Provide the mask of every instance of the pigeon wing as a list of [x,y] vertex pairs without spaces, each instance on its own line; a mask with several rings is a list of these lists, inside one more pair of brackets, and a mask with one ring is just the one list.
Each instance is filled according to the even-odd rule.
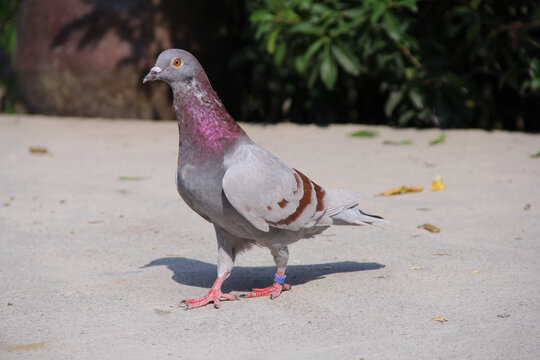
[[273,227],[295,231],[308,227],[314,226],[319,218],[324,214],[323,200],[324,196],[324,190],[300,172],[287,166],[276,157],[267,151],[252,143],[239,148],[226,160],[227,168],[222,183],[224,193],[232,206],[254,226],[261,231],[268,232]]

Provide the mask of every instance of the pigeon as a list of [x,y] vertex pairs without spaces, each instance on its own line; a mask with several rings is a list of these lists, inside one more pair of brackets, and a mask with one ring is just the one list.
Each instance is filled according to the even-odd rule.
[[231,273],[235,259],[239,253],[254,245],[269,248],[277,268],[271,287],[257,288],[240,296],[246,298],[265,296],[275,299],[284,291],[292,288],[285,281],[285,272],[289,256],[288,245],[301,239],[310,238],[320,233],[332,225],[369,225],[386,222],[381,216],[368,214],[357,207],[362,195],[350,190],[325,189],[300,171],[289,167],[271,153],[254,143],[229,114],[213,89],[205,72],[195,56],[182,49],[167,49],[159,55],[154,66],[144,78],[143,83],[159,80],[167,82],[172,89],[174,111],[178,122],[179,138],[178,166],[176,176],[177,190],[187,205],[214,226],[218,244],[217,277],[208,294],[198,299],[183,300],[187,310],[213,303],[215,308],[220,308],[220,300],[238,300],[237,296],[221,292],[221,286]]

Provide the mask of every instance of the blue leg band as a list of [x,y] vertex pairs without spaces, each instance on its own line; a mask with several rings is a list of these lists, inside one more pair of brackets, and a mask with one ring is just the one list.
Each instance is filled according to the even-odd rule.
[[285,275],[282,277],[281,277],[276,273],[274,277],[274,282],[281,284],[284,284],[285,283],[286,275]]

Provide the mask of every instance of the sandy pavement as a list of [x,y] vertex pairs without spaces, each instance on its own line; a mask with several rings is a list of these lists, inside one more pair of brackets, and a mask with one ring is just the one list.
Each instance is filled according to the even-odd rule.
[[[540,158],[529,157],[540,150],[540,135],[470,130],[446,130],[446,143],[428,146],[442,131],[349,125],[324,128],[286,124],[274,126],[242,125],[254,140],[325,187],[357,189],[366,196],[360,208],[383,216],[393,222],[383,230],[367,227],[334,227],[315,239],[301,241],[291,246],[287,279],[294,288],[274,301],[262,298],[222,303],[220,311],[210,306],[186,312],[179,305],[180,300],[205,295],[215,278],[216,244],[212,226],[190,210],[178,196],[174,183],[178,132],[174,122],[120,121],[1,115],[0,126],[0,359],[519,359],[540,359]],[[268,249],[256,248],[240,255],[224,290],[238,293],[270,284],[275,269]],[[403,185],[422,185],[425,191],[387,197],[376,196],[383,190]],[[348,134],[359,129],[377,130],[380,135],[374,138],[352,138]],[[436,192],[428,190],[435,176],[440,175],[448,189]],[[413,140],[413,145],[384,145],[383,140]],[[442,229],[434,234],[418,227],[428,222]],[[47,154],[30,153],[29,146],[45,146]]]

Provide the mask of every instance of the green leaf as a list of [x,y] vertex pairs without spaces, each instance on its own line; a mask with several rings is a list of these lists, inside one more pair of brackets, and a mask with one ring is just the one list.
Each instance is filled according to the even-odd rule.
[[254,23],[257,22],[263,22],[268,21],[274,18],[274,15],[267,11],[263,9],[261,9],[254,12],[250,15],[250,22]]
[[362,20],[365,18],[366,8],[364,7],[357,7],[359,8],[354,8],[348,9],[344,11],[344,16],[354,20]]
[[332,57],[329,43],[327,43],[325,48],[325,52],[324,52],[322,61],[320,65],[320,73],[321,79],[328,90],[332,90],[334,87],[337,80],[338,72],[337,66]]
[[540,157],[540,151],[535,154],[531,154],[531,156],[530,154],[531,158],[536,158]]
[[429,145],[435,145],[439,144],[444,143],[446,138],[445,134],[442,134],[439,136],[440,137],[429,142]]
[[398,89],[400,90],[395,90],[390,93],[384,107],[384,112],[387,117],[391,117],[392,114],[394,110],[397,106],[402,100],[405,94],[405,93],[404,89]]
[[299,56],[294,58],[294,64],[296,69],[299,74],[304,75],[306,71],[308,63],[307,58],[305,55],[303,56]]
[[383,21],[383,25],[386,31],[390,38],[396,41],[400,40],[402,35],[399,21],[395,15],[389,12],[388,12],[384,14]]
[[324,38],[322,38],[318,40],[310,45],[304,55],[305,56],[307,61],[309,61],[314,54],[321,48],[324,43]]
[[330,29],[328,33],[330,37],[335,38],[337,38],[344,34],[346,35],[351,33],[351,31],[355,31],[355,29],[359,27],[361,23],[362,22],[357,20],[355,21],[347,22],[342,19],[339,19],[336,26]]
[[355,76],[359,75],[360,71],[360,66],[358,60],[352,55],[347,53],[341,48],[338,45],[334,44],[331,46],[331,50],[334,57],[343,69],[347,72]]
[[267,41],[266,48],[268,53],[272,54],[274,53],[276,44],[277,38],[282,29],[282,26],[277,26],[279,27],[274,28],[268,36]]
[[315,35],[320,35],[321,33],[321,29],[311,23],[307,22],[301,22],[303,23],[296,24],[290,27],[289,32],[292,34],[296,34]]
[[359,130],[361,131],[354,132],[350,134],[350,136],[355,137],[373,137],[378,136],[378,132],[369,130]]
[[382,142],[384,143],[382,144],[387,145],[411,145],[413,142],[410,140],[396,141],[386,140]]
[[286,51],[286,44],[283,42],[278,45],[274,54],[274,62],[277,64],[275,65],[281,66],[285,57]]
[[312,5],[312,10],[313,14],[316,14],[322,17],[323,18],[325,18],[332,15],[334,12],[333,10],[328,7],[324,5],[319,3],[316,3]]
[[292,7],[285,7],[279,12],[278,16],[286,20],[290,23],[295,21],[299,19],[300,17],[293,9]]
[[313,87],[315,84],[319,73],[318,68],[314,67],[311,67],[309,70],[308,81],[307,83],[309,88],[313,88]]
[[373,24],[377,23],[377,22],[381,16],[386,10],[387,8],[387,4],[383,1],[376,1],[372,3],[375,7],[372,14],[371,13],[370,22]]
[[409,99],[410,99],[414,106],[418,109],[423,109],[425,105],[425,95],[420,89],[416,87],[412,87],[409,91],[408,94]]
[[417,115],[417,113],[416,111],[411,109],[401,114],[398,119],[398,122],[400,126],[404,126],[409,125],[408,123],[413,117]]
[[265,23],[263,23],[259,25],[254,35],[255,39],[260,39],[262,36],[264,34],[270,30],[273,25],[273,23],[269,22]]
[[396,1],[394,4],[395,7],[404,7],[408,8],[412,11],[416,13],[418,10],[417,0],[402,0],[400,1]]
[[321,47],[324,43],[324,39],[321,38],[310,45],[307,50],[304,54],[295,58],[295,66],[297,71],[301,74],[305,74],[308,65],[310,60]]

